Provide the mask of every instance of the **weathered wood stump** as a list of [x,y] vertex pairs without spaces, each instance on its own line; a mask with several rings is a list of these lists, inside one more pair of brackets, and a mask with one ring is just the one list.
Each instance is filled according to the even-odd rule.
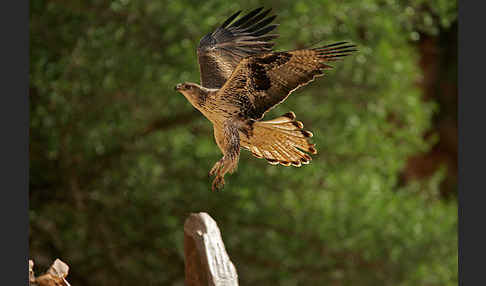
[[238,286],[238,281],[237,272],[226,251],[221,235],[220,231],[215,221],[206,213],[192,213],[186,220],[184,226],[184,242],[185,264],[185,277],[186,285],[191,286]]
[[[184,244],[185,266],[185,277],[186,285],[191,286],[238,286],[238,279],[236,270],[227,253],[222,239],[220,231],[215,221],[206,213],[192,213],[186,220],[184,226]],[[36,277],[33,270],[34,262],[29,259],[29,285],[34,286],[71,286],[65,279],[69,270],[69,266],[57,258],[48,271],[42,276]]]

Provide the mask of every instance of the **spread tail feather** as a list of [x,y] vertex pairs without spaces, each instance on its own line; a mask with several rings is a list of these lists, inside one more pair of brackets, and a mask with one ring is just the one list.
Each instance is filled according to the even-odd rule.
[[306,152],[313,154],[318,154],[314,144],[310,144],[308,140],[314,135],[309,131],[303,129],[303,123],[295,120],[296,116],[292,111],[281,116],[271,120],[265,121],[258,121],[254,122],[251,136],[248,138],[241,138],[241,145],[252,153],[256,158],[265,158],[271,164],[275,165],[280,164],[284,166],[291,166],[299,167],[303,164],[308,164],[312,159]]

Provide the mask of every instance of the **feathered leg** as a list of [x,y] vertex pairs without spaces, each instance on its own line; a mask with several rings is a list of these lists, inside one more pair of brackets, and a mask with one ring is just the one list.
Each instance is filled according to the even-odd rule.
[[225,183],[224,180],[224,176],[227,172],[232,173],[236,170],[238,163],[240,152],[240,141],[239,136],[238,129],[230,124],[223,124],[222,128],[214,126],[214,135],[218,146],[223,153],[223,157],[217,162],[215,164],[209,173],[210,176],[216,176],[212,184],[212,190],[218,190],[223,188]]

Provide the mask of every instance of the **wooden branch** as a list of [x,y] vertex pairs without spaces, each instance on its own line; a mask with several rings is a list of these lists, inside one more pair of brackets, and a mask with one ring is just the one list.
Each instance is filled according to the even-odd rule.
[[185,275],[186,285],[191,286],[238,286],[238,281],[237,272],[226,251],[221,235],[220,231],[215,221],[206,213],[192,213],[186,220],[184,226],[184,243],[185,265]]
[[29,285],[33,285],[35,282],[35,277],[33,269],[34,263],[32,260],[29,260]]
[[70,286],[70,284],[66,281],[65,277],[67,276],[69,270],[69,266],[65,263],[59,259],[56,259],[47,272],[47,273],[36,278],[33,270],[34,262],[31,260],[29,260],[29,286]]

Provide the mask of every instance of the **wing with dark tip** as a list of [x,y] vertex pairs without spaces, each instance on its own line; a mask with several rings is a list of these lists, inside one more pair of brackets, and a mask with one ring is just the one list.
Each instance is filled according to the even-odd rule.
[[355,45],[349,44],[345,42],[341,42],[317,48],[297,50],[282,52],[271,52],[248,57],[242,60],[230,78],[218,93],[221,97],[244,110],[244,115],[256,120],[261,119],[266,112],[286,99],[292,92],[300,87],[305,85],[312,81],[317,77],[323,75],[323,70],[333,68],[327,63],[339,60],[355,51]]
[[272,9],[262,11],[263,7],[251,11],[247,14],[234,21],[242,11],[239,11],[232,15],[218,28],[201,39],[197,51],[200,70],[201,85],[207,88],[221,88],[241,60],[241,59],[250,55],[254,55],[271,51],[273,45],[272,40],[279,36],[276,34],[267,34],[278,26],[275,24],[270,24],[277,16],[266,17]]

